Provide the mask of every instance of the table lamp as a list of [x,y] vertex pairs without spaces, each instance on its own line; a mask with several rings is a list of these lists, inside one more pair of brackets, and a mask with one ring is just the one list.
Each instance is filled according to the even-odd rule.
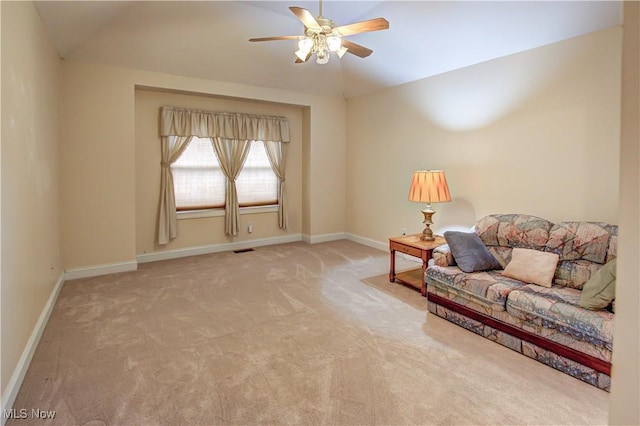
[[425,229],[422,232],[420,239],[424,241],[432,241],[436,240],[430,227],[432,223],[432,217],[435,211],[431,205],[431,203],[451,202],[451,198],[444,171],[440,170],[428,170],[426,171],[415,171],[413,175],[409,193],[409,200],[416,202],[427,203],[427,205],[422,211],[424,218]]

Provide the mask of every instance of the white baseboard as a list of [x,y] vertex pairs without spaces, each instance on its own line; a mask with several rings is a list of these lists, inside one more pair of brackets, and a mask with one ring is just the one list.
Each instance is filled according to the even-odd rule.
[[334,233],[330,234],[324,234],[311,236],[309,235],[303,235],[302,240],[310,244],[314,244],[345,239],[345,233]]
[[68,280],[91,277],[111,274],[115,273],[135,271],[137,270],[137,261],[130,261],[128,262],[122,262],[109,264],[105,264],[86,267],[74,268],[67,269],[65,273],[65,279]]
[[346,233],[345,236],[348,240],[355,242],[374,248],[384,251],[389,251],[389,244],[359,236],[350,233]]
[[136,256],[138,263],[144,263],[178,258],[213,253],[251,248],[263,246],[280,244],[300,241],[303,239],[300,233],[281,237],[277,237],[230,243],[217,244],[188,248],[149,253],[140,254]]
[[61,288],[65,281],[65,274],[62,273],[55,284],[47,301],[36,323],[13,373],[2,396],[2,414],[0,417],[0,424],[4,426],[7,419],[5,415],[6,411],[12,408],[38,344],[50,316],[59,294]]

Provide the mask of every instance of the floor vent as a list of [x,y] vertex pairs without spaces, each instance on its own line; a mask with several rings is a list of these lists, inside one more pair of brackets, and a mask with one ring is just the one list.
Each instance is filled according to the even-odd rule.
[[235,253],[240,253],[251,252],[255,250],[252,248],[246,248],[248,249],[242,249],[232,251]]

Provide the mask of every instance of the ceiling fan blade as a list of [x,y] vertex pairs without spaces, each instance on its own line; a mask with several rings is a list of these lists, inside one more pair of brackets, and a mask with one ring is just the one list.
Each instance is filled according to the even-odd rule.
[[389,29],[389,23],[386,19],[382,18],[376,18],[369,20],[355,23],[342,26],[335,28],[342,36],[347,36],[360,33],[376,31]]
[[342,43],[343,47],[348,48],[347,52],[355,55],[359,57],[364,58],[368,56],[373,52],[372,50],[360,45],[345,39],[342,39]]
[[296,59],[295,63],[297,64],[302,63],[306,63],[311,57],[313,53],[310,51],[307,55],[304,61],[298,58]]
[[312,14],[306,9],[298,7],[293,6],[289,8],[304,25],[307,28],[318,30],[322,30],[321,26],[318,23]]
[[255,38],[248,39],[251,42],[273,41],[275,40],[297,40],[301,37],[299,36],[277,36],[273,37]]

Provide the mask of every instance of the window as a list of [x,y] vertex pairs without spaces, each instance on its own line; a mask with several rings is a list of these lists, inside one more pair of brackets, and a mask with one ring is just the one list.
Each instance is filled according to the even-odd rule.
[[278,179],[273,171],[266,152],[264,143],[261,141],[253,141],[243,167],[236,181],[239,205],[241,207],[272,205],[278,205],[278,200],[277,192],[278,188]]
[[225,178],[216,156],[210,139],[193,137],[189,144],[175,163],[171,166],[173,177],[177,211],[184,211],[217,208],[223,208],[225,204]]
[[[209,138],[199,138],[194,136],[189,144],[178,159],[171,167],[174,180],[174,188],[177,211],[186,211],[210,209],[221,209],[225,207],[226,178],[220,167],[215,151]],[[239,205],[241,207],[277,205],[278,179],[271,167],[262,141],[253,141],[243,167],[236,181]]]

